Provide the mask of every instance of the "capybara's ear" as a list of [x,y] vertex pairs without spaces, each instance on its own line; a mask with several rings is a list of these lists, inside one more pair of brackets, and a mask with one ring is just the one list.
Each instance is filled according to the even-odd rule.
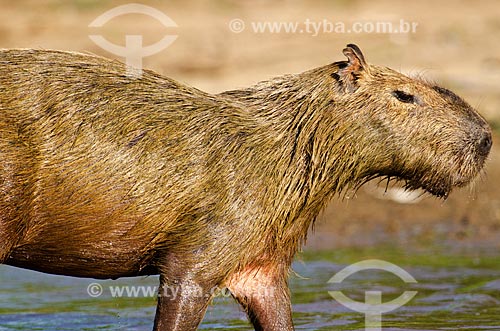
[[358,86],[358,81],[360,77],[363,73],[368,71],[368,66],[362,53],[360,49],[357,45],[353,44],[349,44],[343,49],[343,53],[348,59],[346,66],[339,70],[339,74],[342,82],[345,86],[346,90],[350,92],[354,92]]
[[348,58],[349,64],[358,65],[359,67],[364,69],[367,65],[364,56],[362,52],[358,46],[354,44],[348,44],[343,50],[343,54]]

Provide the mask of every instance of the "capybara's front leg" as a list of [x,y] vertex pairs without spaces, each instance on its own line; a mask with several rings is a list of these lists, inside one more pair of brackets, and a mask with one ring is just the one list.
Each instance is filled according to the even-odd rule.
[[207,307],[212,295],[210,288],[198,282],[194,279],[187,277],[180,280],[173,281],[162,275],[160,278],[160,287],[158,293],[158,302],[153,331],[189,331],[196,330],[203,318]]
[[260,268],[250,268],[234,275],[228,280],[227,285],[231,292],[238,302],[242,305],[255,329],[255,330],[276,331],[281,331],[294,330],[292,321],[290,297],[286,279],[286,272],[274,269]]

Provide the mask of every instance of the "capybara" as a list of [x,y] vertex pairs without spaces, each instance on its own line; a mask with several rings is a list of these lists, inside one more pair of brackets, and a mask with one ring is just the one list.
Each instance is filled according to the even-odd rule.
[[[293,330],[287,277],[293,256],[304,241],[309,227],[329,199],[377,177],[399,179],[408,190],[423,189],[433,195],[446,198],[452,188],[468,184],[481,170],[492,144],[490,127],[478,113],[453,92],[423,80],[408,77],[390,69],[368,64],[357,45],[349,44],[343,51],[347,59],[299,74],[275,78],[246,89],[209,94],[146,70],[139,76],[128,76],[122,63],[90,55],[50,50],[0,50],[0,263],[56,274],[100,279],[153,274],[160,274],[160,288],[154,330],[196,330],[216,289],[227,287],[246,312],[256,330]],[[177,296],[167,295],[165,288],[178,287]]]

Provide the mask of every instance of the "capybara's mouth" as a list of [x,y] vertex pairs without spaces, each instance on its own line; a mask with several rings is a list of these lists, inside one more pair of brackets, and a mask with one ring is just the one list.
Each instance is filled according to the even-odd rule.
[[457,187],[466,185],[469,182],[465,182],[460,184],[456,184],[451,180],[442,179],[440,180],[437,179],[432,181],[430,180],[423,180],[420,176],[419,178],[393,174],[389,176],[375,176],[368,179],[365,183],[372,179],[381,178],[380,182],[387,180],[387,188],[391,182],[399,183],[405,190],[410,191],[422,191],[431,195],[442,199],[446,199],[449,195],[453,187],[457,186]]
[[467,176],[457,174],[446,177],[446,176],[429,179],[415,178],[401,178],[400,180],[404,181],[404,185],[405,189],[410,190],[417,190],[421,189],[434,196],[439,198],[446,199],[449,195],[454,187],[462,187],[466,186],[471,183],[478,173]]
[[451,188],[430,188],[426,188],[424,187],[425,190],[432,195],[438,197],[438,198],[447,199],[451,191]]
[[404,184],[405,189],[412,190],[417,190],[422,189],[432,195],[439,198],[446,199],[450,193],[452,189],[452,185],[450,185],[447,181],[443,181],[438,183],[434,183],[420,182],[413,180],[405,180],[405,186]]
[[484,164],[486,160],[487,152],[482,155],[477,155],[474,157],[450,159],[452,161],[441,160],[441,162],[437,162],[433,165],[427,165],[423,163],[416,167],[412,167],[407,169],[401,167],[394,169],[389,178],[402,182],[405,189],[411,191],[418,190],[422,190],[438,198],[446,199],[454,188],[464,187],[472,183],[484,170]]

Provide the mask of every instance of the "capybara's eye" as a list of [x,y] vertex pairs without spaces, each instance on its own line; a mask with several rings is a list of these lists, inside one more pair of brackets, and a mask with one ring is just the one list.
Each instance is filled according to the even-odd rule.
[[399,90],[396,90],[392,92],[392,95],[396,97],[399,101],[406,103],[414,103],[415,101],[415,96],[411,94],[409,94]]

